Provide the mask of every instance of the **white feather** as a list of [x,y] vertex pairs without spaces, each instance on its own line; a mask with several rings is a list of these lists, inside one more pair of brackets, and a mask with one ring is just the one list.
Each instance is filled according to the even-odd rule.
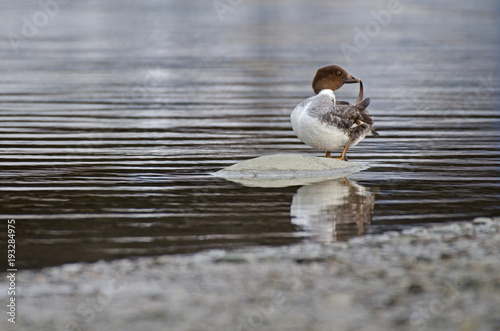
[[[332,90],[325,89],[316,95],[305,100],[295,107],[291,115],[291,121],[293,129],[299,139],[306,144],[316,149],[324,151],[333,151],[343,147],[347,144],[349,138],[345,132],[340,130],[335,126],[330,125],[326,123],[322,123],[319,119],[313,117],[308,114],[308,109],[315,105],[315,102],[326,95],[332,99],[336,106],[336,97]],[[329,110],[326,108],[325,112]]]

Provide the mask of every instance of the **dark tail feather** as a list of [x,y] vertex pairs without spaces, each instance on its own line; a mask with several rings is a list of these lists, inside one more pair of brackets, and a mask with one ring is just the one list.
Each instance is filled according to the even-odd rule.
[[[373,124],[373,120],[366,109],[369,105],[371,101],[371,98],[367,98],[357,103],[356,106],[362,119],[362,121],[366,123],[371,125]],[[372,129],[371,132],[375,137],[379,136],[378,132],[375,131],[375,129]]]
[[369,105],[371,101],[371,99],[369,98],[367,98],[363,100],[362,101],[357,103],[356,106],[359,110],[363,110],[367,108]]

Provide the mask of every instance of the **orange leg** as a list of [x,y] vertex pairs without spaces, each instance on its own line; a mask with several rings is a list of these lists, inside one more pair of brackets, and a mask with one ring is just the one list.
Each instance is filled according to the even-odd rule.
[[327,151],[325,157],[330,158],[331,158],[331,154],[330,151]]
[[347,144],[344,148],[339,158],[334,158],[336,159],[344,161],[348,161],[348,159],[346,155],[347,151],[349,147],[349,144]]

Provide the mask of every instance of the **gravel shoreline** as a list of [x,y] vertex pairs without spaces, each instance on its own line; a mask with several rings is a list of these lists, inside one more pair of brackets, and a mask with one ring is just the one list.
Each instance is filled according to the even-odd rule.
[[[472,222],[456,223],[355,238],[346,243],[339,242],[326,246],[310,243],[278,248],[256,247],[232,251],[214,250],[188,255],[119,260],[108,262],[70,264],[38,270],[17,271],[17,309],[16,324],[8,323],[5,312],[0,324],[0,330],[242,330],[463,330],[500,330],[500,218],[478,218]],[[8,299],[7,291],[1,291],[0,300],[5,303]],[[0,284],[9,285],[4,275]]]

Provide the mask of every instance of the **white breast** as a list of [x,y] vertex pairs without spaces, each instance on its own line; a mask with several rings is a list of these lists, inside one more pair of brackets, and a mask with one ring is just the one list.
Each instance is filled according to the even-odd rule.
[[[348,136],[342,131],[335,126],[329,125],[326,123],[322,123],[318,118],[310,116],[308,113],[308,109],[319,102],[319,98],[323,98],[328,97],[333,99],[333,91],[329,90],[323,90],[317,95],[305,100],[295,107],[291,115],[291,119],[292,127],[298,138],[306,144],[316,149],[324,151],[333,151],[343,147],[347,144]],[[325,109],[325,114],[328,110],[330,109]]]

